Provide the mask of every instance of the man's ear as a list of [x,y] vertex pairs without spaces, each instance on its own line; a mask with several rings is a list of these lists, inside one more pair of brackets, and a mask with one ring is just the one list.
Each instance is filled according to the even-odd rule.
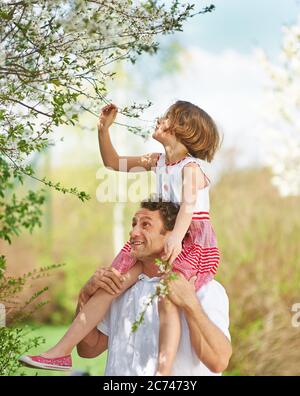
[[171,233],[171,231],[164,229],[163,228],[161,233],[163,236],[165,240]]

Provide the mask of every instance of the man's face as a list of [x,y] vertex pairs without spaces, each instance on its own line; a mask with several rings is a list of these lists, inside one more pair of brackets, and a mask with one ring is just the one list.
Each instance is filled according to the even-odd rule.
[[142,260],[143,258],[150,259],[159,258],[163,250],[165,239],[169,232],[164,232],[163,223],[159,211],[152,211],[142,208],[137,211],[132,220],[132,228],[130,232],[131,254],[138,259]]

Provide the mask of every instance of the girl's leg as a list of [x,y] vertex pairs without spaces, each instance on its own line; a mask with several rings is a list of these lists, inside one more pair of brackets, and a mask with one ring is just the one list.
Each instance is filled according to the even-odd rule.
[[158,363],[157,368],[156,375],[170,375],[175,357],[178,349],[180,338],[181,331],[180,316],[179,308],[174,304],[166,297],[159,300],[158,305],[160,321],[159,346]]
[[[65,356],[70,354],[72,350],[90,331],[94,329],[99,322],[103,319],[112,302],[117,297],[110,294],[102,289],[98,289],[95,293],[84,306],[75,318],[70,327],[60,341],[51,349],[40,355],[47,358],[55,358]],[[127,273],[123,275],[125,279],[123,283],[124,291],[134,284],[137,280],[138,276],[141,272],[141,265],[137,262]]]

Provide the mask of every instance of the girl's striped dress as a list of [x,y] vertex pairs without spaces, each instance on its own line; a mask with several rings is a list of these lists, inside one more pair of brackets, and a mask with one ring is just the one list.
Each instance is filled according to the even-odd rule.
[[[182,244],[182,250],[172,264],[173,271],[183,274],[188,281],[192,276],[198,276],[195,285],[196,290],[213,278],[217,270],[220,259],[220,255],[215,234],[210,219],[209,190],[210,182],[202,169],[201,160],[188,156],[181,160],[175,163],[166,163],[165,154],[158,154],[158,159],[155,170],[156,176],[156,193],[163,198],[164,201],[171,201],[178,204],[181,204],[182,188],[182,173],[184,166],[192,162],[198,164],[204,174],[207,181],[207,186],[197,192],[197,200],[191,223]],[[112,265],[122,273],[126,272],[135,264],[135,260],[130,254],[130,242],[128,241],[121,250],[114,260]]]

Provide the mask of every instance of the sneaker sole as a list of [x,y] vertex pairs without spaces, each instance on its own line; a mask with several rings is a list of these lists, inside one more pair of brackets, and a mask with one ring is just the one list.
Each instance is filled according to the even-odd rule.
[[36,368],[49,370],[64,371],[69,371],[73,368],[68,366],[62,367],[64,366],[49,365],[42,363],[41,363],[34,361],[28,357],[20,357],[19,360],[21,363],[28,367],[32,368]]

